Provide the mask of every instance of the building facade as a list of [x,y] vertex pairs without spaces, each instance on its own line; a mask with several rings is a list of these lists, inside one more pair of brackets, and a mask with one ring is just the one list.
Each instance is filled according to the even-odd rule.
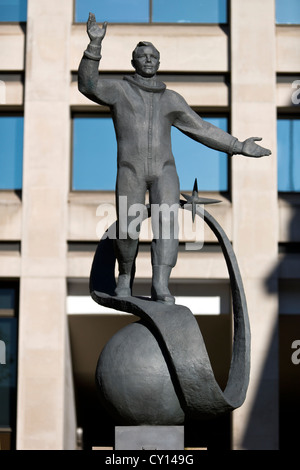
[[[186,1],[187,10],[180,11],[180,2],[151,1],[91,2],[64,0],[21,0],[0,3],[0,304],[0,441],[2,449],[90,449],[94,446],[113,446],[114,425],[98,402],[94,387],[94,371],[101,350],[112,334],[136,318],[119,312],[107,312],[89,298],[89,276],[95,250],[104,230],[114,219],[114,182],[116,167],[116,154],[111,117],[108,108],[94,104],[78,92],[76,71],[88,42],[85,21],[94,7],[98,22],[109,21],[100,67],[104,77],[120,78],[132,72],[131,53],[140,40],[152,41],[161,53],[159,75],[169,88],[179,92],[196,112],[241,140],[254,136],[263,136],[262,145],[272,150],[272,156],[258,159],[207,153],[202,147],[174,133],[173,148],[183,192],[191,191],[196,177],[200,194],[222,201],[208,209],[224,229],[234,248],[243,280],[248,306],[252,337],[250,385],[245,403],[227,418],[204,425],[189,423],[186,430],[186,446],[216,449],[288,449],[296,442],[300,366],[300,172],[299,126],[300,118],[300,15],[298,2],[291,0],[240,0],[204,2],[200,11],[198,2]],[[218,242],[208,228],[204,227],[204,244],[201,250],[186,249],[194,235],[182,233],[178,261],[171,276],[171,289],[178,301],[190,305],[199,323],[219,384],[225,385],[230,362],[232,325],[230,289],[227,269]],[[149,228],[146,223],[142,230],[134,290],[137,295],[149,295],[151,274]]]

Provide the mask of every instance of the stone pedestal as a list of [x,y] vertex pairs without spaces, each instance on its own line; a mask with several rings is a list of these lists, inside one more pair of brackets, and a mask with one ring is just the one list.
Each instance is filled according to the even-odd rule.
[[184,426],[146,426],[116,426],[115,431],[115,450],[184,450]]

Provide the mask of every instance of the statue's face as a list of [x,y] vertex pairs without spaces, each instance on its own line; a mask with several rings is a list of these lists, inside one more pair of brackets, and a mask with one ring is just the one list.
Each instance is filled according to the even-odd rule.
[[159,67],[160,62],[159,61],[159,55],[157,51],[151,46],[140,46],[134,56],[134,59],[132,60],[132,64],[138,74],[144,77],[149,77],[147,78],[153,77],[156,73]]

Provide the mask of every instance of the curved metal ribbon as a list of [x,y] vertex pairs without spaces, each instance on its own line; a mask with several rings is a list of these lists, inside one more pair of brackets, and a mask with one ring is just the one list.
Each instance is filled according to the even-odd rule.
[[203,338],[197,322],[193,314],[187,307],[179,305],[168,305],[152,301],[147,298],[139,298],[135,297],[123,298],[115,297],[113,293],[116,284],[114,275],[115,259],[112,240],[106,234],[99,244],[94,257],[90,278],[90,289],[91,297],[99,304],[133,314],[141,317],[157,339],[163,352],[179,399],[186,416],[190,416],[194,419],[207,419],[233,410],[242,405],[245,399],[249,381],[250,365],[250,329],[246,301],[242,282],[236,258],[230,242],[223,229],[207,211],[198,206],[196,214],[204,219],[216,236],[221,246],[226,262],[229,274],[232,295],[234,324],[233,351],[226,389],[222,391],[215,378]]

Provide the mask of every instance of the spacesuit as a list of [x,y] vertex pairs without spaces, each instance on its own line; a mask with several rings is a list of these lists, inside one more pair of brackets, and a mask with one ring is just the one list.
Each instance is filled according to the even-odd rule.
[[182,96],[175,92],[167,89],[165,84],[157,79],[156,72],[159,66],[159,53],[151,43],[139,43],[133,54],[132,63],[137,72],[133,75],[126,76],[122,79],[111,79],[99,78],[98,68],[100,59],[101,42],[105,34],[105,29],[96,29],[95,20],[92,16],[88,23],[88,32],[94,30],[96,38],[102,36],[95,46],[91,40],[81,60],[78,72],[78,86],[80,91],[91,100],[99,104],[109,106],[111,111],[117,140],[117,167],[116,198],[118,233],[122,235],[115,241],[116,254],[119,266],[119,280],[115,295],[124,296],[130,295],[129,278],[137,253],[138,239],[131,237],[128,229],[132,218],[126,217],[123,224],[119,204],[120,195],[127,198],[127,210],[134,204],[144,204],[146,191],[149,190],[149,204],[166,204],[175,210],[162,214],[159,224],[165,223],[171,225],[170,236],[166,239],[160,236],[153,239],[151,249],[153,273],[152,280],[152,299],[167,302],[175,302],[167,287],[171,270],[177,261],[178,238],[174,229],[176,223],[180,194],[180,187],[171,145],[171,126],[175,127],[191,138],[211,148],[230,154],[241,153],[243,144],[229,134],[205,121],[190,108]]

